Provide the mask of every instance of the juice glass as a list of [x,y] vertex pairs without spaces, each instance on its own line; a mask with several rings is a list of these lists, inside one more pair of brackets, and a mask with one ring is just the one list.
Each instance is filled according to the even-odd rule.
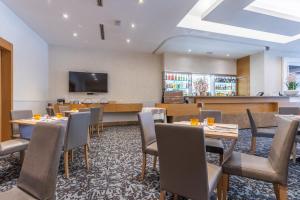
[[57,113],[56,116],[58,119],[62,118],[63,116],[63,114],[61,113]]
[[213,126],[215,122],[215,119],[211,117],[207,118],[207,125],[209,126]]
[[39,114],[34,114],[34,116],[33,116],[35,120],[40,120],[41,119],[41,115]]
[[195,118],[191,118],[193,119],[190,119],[190,122],[192,126],[198,126],[199,124],[199,119]]

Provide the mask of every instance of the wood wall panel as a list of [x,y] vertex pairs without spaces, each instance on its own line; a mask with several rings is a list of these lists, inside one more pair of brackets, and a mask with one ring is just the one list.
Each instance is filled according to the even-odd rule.
[[0,126],[1,136],[0,138],[2,142],[11,138],[11,126],[9,120],[10,122],[10,112],[12,108],[13,81],[13,48],[12,44],[6,41],[2,38],[0,38],[1,60],[0,71],[0,87],[1,97],[0,104],[1,110],[0,108],[1,117],[0,122],[1,120]]
[[241,58],[237,60],[237,75],[238,79],[237,86],[238,95],[241,96],[250,96],[250,56],[246,56],[248,57]]

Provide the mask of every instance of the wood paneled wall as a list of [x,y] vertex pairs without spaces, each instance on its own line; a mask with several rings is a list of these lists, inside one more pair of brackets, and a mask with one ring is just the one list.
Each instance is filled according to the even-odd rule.
[[0,102],[0,134],[0,140],[3,141],[7,140],[11,138],[10,112],[12,108],[12,104],[13,84],[12,85],[13,77],[13,45],[7,41],[0,37],[0,71],[0,91],[1,95]]
[[250,56],[246,56],[248,57],[244,57],[237,60],[237,71],[238,83],[237,81],[238,95],[241,96],[250,96]]

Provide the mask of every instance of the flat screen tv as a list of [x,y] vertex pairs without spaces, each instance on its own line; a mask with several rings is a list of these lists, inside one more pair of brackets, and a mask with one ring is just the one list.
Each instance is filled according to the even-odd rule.
[[108,75],[105,73],[96,73],[78,72],[74,72],[70,71],[69,74],[69,92],[101,92],[105,93],[108,92]]

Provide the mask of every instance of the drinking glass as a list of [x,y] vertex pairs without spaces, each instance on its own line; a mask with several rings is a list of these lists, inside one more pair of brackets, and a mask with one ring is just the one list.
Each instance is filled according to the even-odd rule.
[[207,125],[209,126],[213,126],[215,122],[215,119],[211,117],[207,118]]

